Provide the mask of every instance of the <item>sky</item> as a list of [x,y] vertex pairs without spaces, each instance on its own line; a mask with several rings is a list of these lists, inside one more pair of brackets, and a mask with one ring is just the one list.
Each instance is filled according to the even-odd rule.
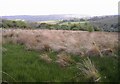
[[114,15],[118,14],[118,3],[120,0],[0,0],[0,16],[18,15],[42,15],[59,14],[75,14],[86,15],[93,16],[110,15]]

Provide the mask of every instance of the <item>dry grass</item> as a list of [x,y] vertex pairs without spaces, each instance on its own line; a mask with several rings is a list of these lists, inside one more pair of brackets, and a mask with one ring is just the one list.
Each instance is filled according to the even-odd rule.
[[63,53],[63,52],[59,54],[58,53],[56,63],[58,63],[61,67],[65,67],[70,65],[71,64],[75,62],[72,58],[71,60],[71,56],[66,54],[67,53]]
[[57,62],[59,66],[64,67],[69,66],[69,63],[68,63],[62,59],[58,59],[57,61],[56,59],[56,64]]
[[47,63],[51,63],[52,61],[52,59],[46,54],[42,54],[44,55],[40,56],[40,60],[41,59]]
[[3,47],[2,46],[2,51],[3,53],[7,51],[7,49]]
[[51,49],[52,50],[57,51],[55,52],[60,52],[64,51],[68,53],[79,55],[83,55],[87,53],[87,51],[89,51],[93,49],[94,47],[93,42],[95,42],[97,46],[98,46],[100,51],[104,50],[109,48],[113,50],[118,43],[118,33],[116,33],[110,32],[112,33],[104,32],[92,32],[80,31],[76,31],[58,30],[29,30],[13,29],[9,29],[5,30],[4,28],[3,33],[3,43],[9,42],[14,43],[22,44],[25,45],[27,50],[35,50],[40,51],[44,50],[46,51]]
[[100,81],[100,75],[97,69],[96,69],[94,65],[89,58],[85,59],[84,59],[83,63],[78,63],[78,67],[77,65],[78,68],[83,74],[87,79],[88,80],[93,82],[97,82]]
[[57,55],[57,59],[60,59],[64,61],[69,63],[73,63],[74,61],[75,60],[71,59],[71,56],[66,54],[67,53],[61,53]]

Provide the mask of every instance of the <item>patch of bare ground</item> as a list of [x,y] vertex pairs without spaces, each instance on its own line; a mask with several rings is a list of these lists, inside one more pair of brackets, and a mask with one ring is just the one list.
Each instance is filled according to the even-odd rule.
[[115,51],[116,47],[117,45],[118,47],[118,33],[116,32],[93,32],[81,31],[77,31],[59,30],[31,30],[13,29],[4,29],[2,30],[3,34],[2,35],[3,39],[3,43],[9,42],[13,43],[17,43],[20,44],[25,45],[27,50],[32,50],[43,51],[52,50],[58,52],[64,52],[62,51],[69,53],[79,55],[81,56],[94,54],[96,55],[102,53],[108,54]]

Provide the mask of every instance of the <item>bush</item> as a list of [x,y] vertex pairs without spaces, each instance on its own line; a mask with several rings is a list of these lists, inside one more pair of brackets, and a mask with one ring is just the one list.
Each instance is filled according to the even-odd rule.
[[96,31],[101,31],[100,28],[93,26],[95,32]]
[[89,28],[88,26],[88,31],[91,32],[95,31],[94,30],[94,29],[91,25]]
[[23,21],[18,21],[6,20],[2,20],[2,22],[1,26],[4,28],[27,28],[28,26],[26,25],[28,24]]
[[66,30],[70,30],[69,26],[65,25],[61,25],[61,29]]

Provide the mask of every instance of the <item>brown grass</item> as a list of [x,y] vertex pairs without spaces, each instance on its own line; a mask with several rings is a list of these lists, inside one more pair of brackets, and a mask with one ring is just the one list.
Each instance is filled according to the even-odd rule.
[[67,54],[62,52],[63,53],[61,53],[57,55],[57,59],[60,59],[68,63],[73,63],[74,61],[75,60],[71,59],[71,56]]
[[90,51],[93,49],[94,52],[94,47],[93,42],[95,42],[99,49],[101,51],[105,49],[109,49],[114,50],[116,46],[114,46],[118,44],[118,33],[108,32],[90,32],[92,33],[85,31],[76,31],[58,30],[30,30],[12,29],[4,30],[6,29],[3,30],[3,41],[4,43],[8,42],[22,44],[26,46],[26,49],[30,50],[34,49],[33,50],[41,51],[44,50],[46,51],[51,49],[57,52],[64,52],[62,51],[69,53],[79,55],[83,55]]
[[94,82],[99,82],[101,77],[100,76],[100,75],[98,71],[94,65],[94,63],[92,63],[92,61],[88,58],[86,59],[85,60],[84,58],[83,63],[78,63],[77,66],[78,68],[83,74],[87,79],[88,80]]
[[47,63],[51,63],[52,61],[52,59],[46,54],[42,54],[44,55],[40,56],[40,60],[41,59]]
[[55,62],[60,66],[62,67],[66,67],[70,65],[70,64],[74,62],[71,58],[70,56],[65,53],[61,52],[63,53],[59,53],[57,56],[57,58]]

